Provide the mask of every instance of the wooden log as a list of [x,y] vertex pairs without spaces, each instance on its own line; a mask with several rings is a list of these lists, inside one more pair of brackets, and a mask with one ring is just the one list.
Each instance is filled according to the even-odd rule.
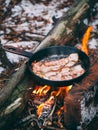
[[3,106],[0,110],[0,130],[3,130],[9,127],[11,124],[12,123],[16,120],[16,117],[20,115],[20,114],[23,110],[25,106],[28,99],[27,96],[26,92],[27,88],[27,87],[29,83],[28,77],[26,77],[25,80],[20,81],[23,83],[21,84],[19,84],[13,92],[8,100]]
[[68,130],[74,130],[78,129],[78,127],[82,129],[85,129],[86,127],[92,120],[96,115],[96,114],[98,111],[98,99],[97,101],[98,97],[98,62],[96,62],[91,68],[89,73],[80,83],[76,84],[74,84],[72,88],[68,94],[65,98],[64,103],[64,110],[65,108],[64,119],[65,125],[66,125]]
[[[6,84],[2,89],[2,91],[0,91],[0,125],[0,129],[6,124],[8,123],[9,124],[13,122],[12,116],[14,113],[14,119],[18,117],[16,116],[19,115],[21,112],[21,108],[24,106],[23,103],[19,103],[20,105],[15,108],[17,109],[13,109],[10,107],[11,108],[8,113],[8,109],[10,105],[11,107],[11,104],[15,103],[15,101],[19,102],[24,101],[24,96],[25,91],[28,87],[29,78],[28,80],[26,74],[25,76],[26,64],[24,63],[17,72],[12,75],[9,79],[9,80]],[[48,35],[41,43],[37,48],[35,51],[35,52],[41,49],[51,45],[56,45],[58,43],[60,46],[62,43],[64,44],[71,39],[75,38],[74,37],[75,27],[76,29],[77,25],[78,22],[81,18],[88,10],[90,7],[89,3],[93,3],[92,2],[91,0],[80,0],[78,4],[73,6],[69,11],[67,15],[65,16],[59,21]],[[21,86],[26,86],[24,87],[25,89],[23,94],[20,90],[13,98],[13,93],[15,93],[20,87]],[[23,97],[19,98],[20,96],[18,95],[20,95]],[[16,111],[18,111],[17,114],[16,114],[15,115]],[[24,105],[26,103],[26,99],[25,101]],[[23,80],[20,79],[24,78],[23,79]]]
[[[23,77],[25,73],[26,65],[27,64],[23,64],[19,70],[10,77],[10,78],[6,84],[0,91],[0,107],[2,107],[5,102],[12,93],[14,89],[19,82]],[[25,76],[25,78],[26,78],[26,77]]]
[[9,70],[12,69],[13,65],[12,64],[7,57],[7,56],[3,48],[2,49],[1,41],[0,44],[0,60],[2,64],[3,67]]

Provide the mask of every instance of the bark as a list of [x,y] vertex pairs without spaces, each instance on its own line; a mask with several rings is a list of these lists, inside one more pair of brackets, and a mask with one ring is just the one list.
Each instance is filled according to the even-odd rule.
[[98,99],[97,101],[98,97],[98,62],[96,62],[90,69],[89,73],[82,81],[77,84],[74,84],[72,88],[66,97],[65,96],[64,105],[65,110],[64,117],[65,118],[64,120],[66,127],[67,125],[68,130],[73,130],[71,129],[75,130],[74,129],[76,130],[79,125],[82,129],[83,129],[87,127],[87,126],[93,119],[96,115],[98,111]]
[[[29,85],[28,84],[29,80],[25,74],[26,66],[25,62],[19,69],[19,70],[10,77],[8,82],[6,84],[2,89],[0,92],[0,128],[6,124],[12,123],[14,121],[12,118],[12,114],[15,120],[19,114],[20,114],[24,107],[26,102],[24,99],[25,92]],[[50,32],[46,37],[36,49],[34,52],[35,52],[41,49],[51,45],[56,45],[67,44],[67,42],[75,38],[76,31],[80,31],[79,30],[77,25],[78,23],[84,15],[90,13],[90,11],[92,0],[81,0],[68,11],[68,13],[61,18]],[[20,87],[24,87],[23,88],[20,92]],[[17,104],[18,102],[18,105],[11,105],[16,103]],[[14,98],[13,96],[14,92],[15,94],[16,92],[18,93],[14,95]],[[13,110],[12,107],[12,106],[15,106]],[[94,3],[97,1],[93,1]],[[70,45],[69,42],[68,44]]]
[[3,67],[9,70],[12,69],[13,65],[12,64],[7,57],[5,51],[2,47],[1,43],[0,42],[0,60],[2,64]]
[[0,130],[4,130],[6,126],[7,129],[8,128],[10,124],[14,122],[23,110],[26,104],[28,98],[26,96],[26,90],[29,83],[27,82],[29,81],[28,78],[29,77],[25,78],[26,79],[21,81],[22,83],[23,84],[19,84],[13,92],[8,100],[3,106],[0,110]]

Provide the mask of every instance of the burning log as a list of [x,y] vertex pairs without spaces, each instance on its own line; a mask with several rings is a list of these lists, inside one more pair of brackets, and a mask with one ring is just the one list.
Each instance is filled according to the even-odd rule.
[[[56,104],[55,101],[55,97],[53,96],[51,96],[45,103],[41,104],[43,108],[42,107],[42,111],[38,118],[39,129],[40,128],[47,126],[47,123],[49,126],[50,122],[52,125],[51,121],[52,123],[52,115],[55,109]],[[38,107],[38,109],[39,109],[39,108]]]
[[[61,87],[54,91],[55,90],[51,90],[51,92],[50,94],[49,88],[50,87],[46,85],[42,87],[40,86],[35,87],[32,93],[36,95],[32,95],[33,97],[33,102],[32,100],[33,104],[37,107],[36,108],[35,111],[37,112],[32,111],[32,113],[37,113],[36,116],[37,114],[37,118],[36,122],[39,128],[46,128],[50,126],[54,126],[53,125],[60,128],[64,128],[63,125],[63,123],[62,123],[64,120],[64,109],[63,105],[62,107],[60,106],[64,104],[62,103],[64,102],[60,100],[64,99],[65,96],[71,88],[72,86],[65,87]],[[37,96],[41,97],[40,98],[44,95],[42,94],[47,94],[45,93],[49,92],[46,97],[47,97],[47,99],[38,105],[36,106],[36,104],[34,102]],[[32,126],[35,127],[35,126],[36,125]],[[59,103],[60,101],[60,105]],[[34,107],[33,108],[34,110]]]
[[[79,84],[75,84],[66,97],[64,103],[64,109],[65,111],[64,116],[65,120],[64,118],[65,126],[66,124],[68,130],[73,130],[71,129],[75,130],[74,129],[76,130],[79,126],[79,128],[84,129],[91,121],[95,116],[98,111],[98,100],[95,99],[98,99],[98,62],[96,62],[92,67],[91,66],[90,72]],[[98,61],[98,59],[96,60]]]
[[[0,92],[0,129],[7,124],[12,124],[24,108],[27,101],[27,100],[24,96],[26,92],[26,89],[29,87],[29,83],[28,83],[30,79],[26,78],[29,76],[25,75],[26,65],[25,63],[24,63],[17,72],[12,75],[9,79],[9,80],[6,84],[2,89]],[[47,36],[41,43],[34,52],[38,51],[38,50],[46,47],[51,45],[55,45],[59,44],[59,45],[64,44],[68,44],[70,43],[66,43],[74,38],[77,31],[78,32],[79,29],[77,28],[78,21],[81,21],[81,17],[82,17],[86,14],[90,14],[90,10],[89,9],[93,7],[91,6],[95,4],[93,3],[96,3],[96,0],[95,1],[94,0],[92,5],[92,1],[92,0],[82,0],[77,3],[79,4],[74,5],[73,8],[71,8],[67,14],[68,15],[63,16],[57,23],[51,31]],[[84,26],[80,27],[79,27],[81,31],[83,27]],[[12,115],[14,115],[13,117],[12,119]]]
[[[47,94],[48,91],[49,93],[50,88],[51,87],[46,85],[44,86],[36,86],[32,93],[33,102],[37,109],[36,113],[37,113],[38,118],[37,123],[40,129],[41,128],[42,128],[50,124],[52,124],[52,115],[55,109],[56,105],[56,97],[52,95],[52,92],[50,97],[46,97],[49,96],[45,94]],[[39,99],[43,100],[43,102],[40,102],[39,106],[38,104],[37,104]],[[35,101],[36,99],[36,103]],[[58,95],[58,92],[57,93]]]

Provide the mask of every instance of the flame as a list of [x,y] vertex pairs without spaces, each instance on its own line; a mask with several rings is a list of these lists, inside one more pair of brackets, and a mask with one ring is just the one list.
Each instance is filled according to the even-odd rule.
[[37,111],[37,115],[39,116],[41,114],[44,107],[44,104],[46,103],[44,103],[40,104],[37,108],[38,108]]
[[72,87],[72,85],[68,86],[66,88],[66,93],[70,92],[69,91]]
[[[48,106],[52,107],[54,103],[55,97],[57,97],[61,95],[61,96],[64,95],[65,96],[69,91],[72,87],[72,85],[68,86],[62,87],[57,88],[59,89],[55,91],[52,91],[49,98],[43,103],[42,103],[38,106],[37,107],[37,112],[38,118],[40,116],[44,108]],[[45,94],[50,90],[50,86],[45,85],[44,87],[36,87],[34,91],[32,93],[40,95],[43,93]],[[57,114],[60,114],[63,109],[64,111],[64,107],[61,107],[57,112]]]
[[34,89],[32,93],[35,94],[40,95],[38,96],[46,95],[49,90],[50,90],[50,86],[44,85],[46,86],[38,86]]
[[57,111],[57,115],[60,115],[62,113],[60,112],[64,110],[64,106],[63,106]]
[[82,51],[84,51],[88,56],[88,50],[87,46],[88,40],[90,36],[90,32],[94,29],[93,28],[92,26],[89,26],[84,35],[82,41]]
[[53,91],[51,92],[51,96],[56,96],[56,97],[61,93],[61,89],[60,87],[57,91]]
[[52,91],[51,94],[52,95],[57,97],[58,96],[64,92],[67,94],[72,87],[72,85],[69,86],[61,87],[56,91]]
[[47,106],[51,106],[51,108],[54,102],[54,96],[50,96],[48,100],[44,101],[46,102],[41,104],[36,108],[38,108],[37,111],[37,115],[40,116],[42,112],[44,107]]
[[66,86],[64,87],[59,87],[57,91],[53,91],[51,92],[51,96],[56,96],[56,97],[63,93],[64,92],[69,92],[67,91],[71,89],[70,86]]

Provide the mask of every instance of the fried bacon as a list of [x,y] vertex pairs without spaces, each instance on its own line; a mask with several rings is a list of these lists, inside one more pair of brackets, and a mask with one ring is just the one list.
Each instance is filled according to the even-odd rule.
[[58,81],[63,80],[69,80],[77,77],[81,75],[85,72],[84,67],[83,69],[79,62],[79,57],[77,53],[73,53],[68,56],[69,57],[59,59],[57,60],[45,61],[47,60],[37,62],[33,62],[31,66],[33,72],[37,75],[41,77],[49,80],[53,80],[55,81],[60,80]]

